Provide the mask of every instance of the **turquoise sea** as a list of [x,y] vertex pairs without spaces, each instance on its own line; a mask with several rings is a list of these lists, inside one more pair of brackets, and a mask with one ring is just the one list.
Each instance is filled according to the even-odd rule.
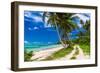
[[62,45],[60,44],[54,44],[50,45],[28,45],[23,48],[27,51],[38,51],[48,49],[59,47]]

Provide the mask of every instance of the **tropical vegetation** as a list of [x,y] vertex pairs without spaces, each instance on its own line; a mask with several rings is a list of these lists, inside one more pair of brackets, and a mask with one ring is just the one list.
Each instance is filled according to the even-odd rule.
[[30,61],[31,58],[33,54],[33,51],[27,52],[29,51],[24,50],[24,61]]
[[[65,50],[61,50],[56,52],[51,56],[47,57],[46,60],[54,59],[59,58],[63,56],[65,56],[65,54],[69,54],[67,53],[71,52],[72,49],[71,49],[73,47],[71,46],[75,46],[72,44],[78,44],[82,49],[85,55],[90,55],[90,20],[86,20],[85,24],[82,19],[81,21],[81,19],[77,16],[73,16],[76,14],[74,13],[62,13],[64,14],[60,13],[45,12],[44,11],[43,20],[45,20],[45,17],[49,17],[48,18],[47,24],[49,24],[53,26],[57,31],[59,38],[60,43],[62,44]],[[71,39],[70,38],[69,33],[72,33],[70,32],[76,29],[78,29],[76,30],[80,29],[76,23],[74,22],[73,18],[76,19],[74,18],[79,19],[80,19],[80,23],[82,24],[82,29],[84,29],[84,31],[79,31],[78,35],[77,33],[78,38],[73,40]],[[71,59],[75,59],[74,55]],[[78,53],[78,50],[77,50],[75,54]],[[85,16],[87,15],[81,14]],[[71,48],[67,48],[69,47],[67,46],[71,47]]]
[[[70,45],[71,44],[71,42],[69,38],[69,33],[73,30],[79,27],[74,23],[73,18],[74,18],[76,17],[71,17],[76,13],[57,13],[53,12],[55,13],[51,12],[44,12],[43,17],[44,22],[46,17],[48,18],[47,24],[52,26],[56,28],[54,29],[56,29],[58,34],[59,40],[65,49],[68,44]],[[66,42],[66,40],[67,40],[67,41]],[[70,43],[70,44],[69,44],[69,43]]]

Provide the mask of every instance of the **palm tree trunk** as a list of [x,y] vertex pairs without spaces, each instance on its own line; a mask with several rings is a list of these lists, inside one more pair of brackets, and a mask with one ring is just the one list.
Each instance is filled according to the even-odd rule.
[[61,39],[61,38],[58,27],[55,21],[55,24],[58,36],[59,40],[64,48],[66,48],[66,44],[64,44],[62,40]]
[[[66,48],[66,43],[65,45],[61,38],[58,27],[56,22],[54,18],[54,21],[56,28],[59,40],[64,48]],[[53,14],[56,15],[56,13]]]

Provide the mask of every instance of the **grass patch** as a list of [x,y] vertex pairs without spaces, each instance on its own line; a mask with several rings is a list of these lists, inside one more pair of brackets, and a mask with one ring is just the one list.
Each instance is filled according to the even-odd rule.
[[65,56],[70,53],[73,49],[73,48],[74,47],[70,46],[66,48],[64,48],[54,53],[50,56],[43,60],[43,61],[46,60],[51,60],[58,59]]
[[76,57],[74,56],[69,59],[76,59]]
[[85,55],[90,55],[90,45],[86,44],[78,44],[80,45],[80,49],[81,47]]

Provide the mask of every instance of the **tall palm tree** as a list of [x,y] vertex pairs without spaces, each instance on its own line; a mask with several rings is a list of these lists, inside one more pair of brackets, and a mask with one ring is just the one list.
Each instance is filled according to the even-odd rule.
[[43,17],[44,22],[46,17],[48,18],[47,24],[49,24],[54,27],[56,28],[59,39],[59,40],[65,49],[67,44],[68,46],[68,41],[66,44],[66,40],[69,40],[69,35],[67,34],[77,27],[75,23],[73,21],[73,17],[71,16],[75,14],[73,13],[60,13],[48,12],[44,12]]
[[65,45],[61,39],[60,32],[59,34],[59,29],[57,23],[59,23],[58,17],[57,17],[56,13],[46,12],[43,14],[43,21],[45,21],[45,17],[49,18],[48,19],[47,24],[49,24],[54,27],[56,28],[59,40],[64,47],[65,47]]

